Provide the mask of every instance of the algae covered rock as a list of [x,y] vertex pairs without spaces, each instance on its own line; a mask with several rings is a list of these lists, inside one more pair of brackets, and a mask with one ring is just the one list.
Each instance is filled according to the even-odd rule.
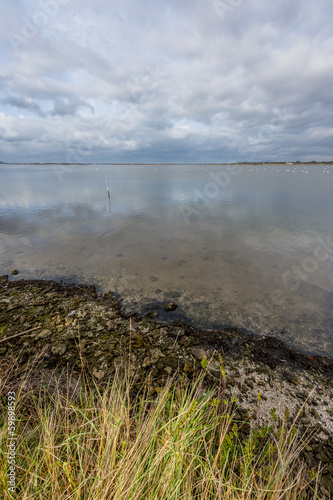
[[192,348],[191,347],[190,352],[194,357],[200,361],[204,359],[206,357],[206,353],[204,349],[200,348]]
[[62,344],[58,344],[60,345],[53,346],[51,349],[52,354],[61,356],[65,353],[67,349],[66,345]]
[[160,349],[156,348],[154,349],[152,349],[149,356],[145,357],[145,358],[142,365],[143,367],[147,367],[153,365],[157,363],[159,359],[164,357],[166,356],[162,353]]
[[177,305],[176,303],[172,302],[171,302],[167,304],[164,309],[166,312],[170,312],[176,310],[178,306]]

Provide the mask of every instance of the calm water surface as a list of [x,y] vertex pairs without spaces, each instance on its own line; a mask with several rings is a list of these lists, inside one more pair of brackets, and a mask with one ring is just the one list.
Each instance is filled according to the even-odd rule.
[[162,166],[119,165],[115,166],[97,165],[77,166],[0,165],[0,272],[7,275],[13,267],[20,270],[19,278],[44,278],[96,285],[99,291],[113,290],[120,294],[127,309],[142,310],[153,303],[178,302],[179,308],[168,317],[184,316],[201,326],[211,328],[229,324],[260,334],[272,334],[305,352],[333,356],[333,216],[333,166],[276,165],[262,166],[244,165],[240,167],[184,165]]

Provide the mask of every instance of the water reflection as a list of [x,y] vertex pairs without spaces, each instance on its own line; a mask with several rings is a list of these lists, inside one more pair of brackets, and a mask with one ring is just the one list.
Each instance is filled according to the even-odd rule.
[[[202,197],[213,178],[209,174],[222,172],[223,166],[69,166],[59,182],[52,166],[0,166],[0,233],[1,273],[8,273],[12,266],[21,270],[20,277],[51,278],[96,284],[100,290],[114,289],[123,295],[125,305],[137,308],[153,301],[164,301],[173,293],[179,305],[177,312],[204,326],[215,326],[230,323],[261,333],[272,333],[301,349],[333,356],[332,317],[333,272],[331,259],[321,260],[314,272],[306,272],[296,289],[282,279],[286,272],[291,272],[293,279],[297,279],[297,270],[310,262],[319,237],[326,240],[333,232],[331,191],[333,179],[328,167],[265,167],[243,166],[241,174],[233,177],[225,188],[216,190],[215,195]],[[272,295],[278,288],[284,297],[281,303],[272,300]],[[190,218],[184,217],[184,206],[192,214]]]

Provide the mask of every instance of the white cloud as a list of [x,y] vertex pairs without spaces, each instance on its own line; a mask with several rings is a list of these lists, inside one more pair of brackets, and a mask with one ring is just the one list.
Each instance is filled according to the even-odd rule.
[[64,161],[71,155],[84,161],[188,161],[211,162],[256,159],[328,159],[332,157],[331,134],[333,58],[332,16],[329,0],[294,2],[283,0],[271,5],[261,0],[244,1],[226,13],[222,22],[211,0],[153,2],[149,0],[98,1],[78,0],[21,0],[9,6],[0,0],[1,27],[0,112],[0,142],[2,161]]

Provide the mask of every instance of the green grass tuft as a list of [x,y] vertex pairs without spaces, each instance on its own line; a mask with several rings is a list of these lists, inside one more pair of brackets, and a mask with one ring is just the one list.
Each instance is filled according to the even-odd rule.
[[132,381],[127,373],[119,373],[102,389],[82,376],[73,391],[74,382],[69,380],[67,384],[59,383],[52,387],[41,383],[38,388],[29,388],[28,379],[19,383],[16,393],[16,410],[18,439],[16,453],[17,490],[15,494],[8,491],[6,450],[7,444],[6,396],[8,388],[4,376],[2,381],[1,418],[0,441],[0,497],[4,499],[17,499],[138,500],[218,499],[225,500],[265,499],[278,500],[316,498],[316,479],[309,476],[304,464],[298,458],[303,445],[294,430],[285,423],[271,427],[258,427],[236,418],[236,401],[225,401],[216,390],[204,389],[201,377],[188,386],[181,380],[170,379],[166,386],[154,397],[148,395],[148,383],[140,393],[134,394]]

